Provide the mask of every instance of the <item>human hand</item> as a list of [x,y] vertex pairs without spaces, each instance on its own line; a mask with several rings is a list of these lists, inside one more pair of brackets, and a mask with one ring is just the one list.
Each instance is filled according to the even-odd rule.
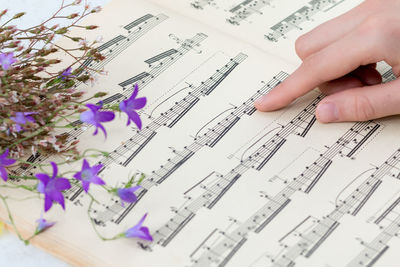
[[299,38],[296,42],[296,52],[303,61],[300,67],[286,80],[256,102],[255,107],[261,111],[272,111],[286,106],[296,99],[318,86],[323,93],[327,95],[318,105],[316,111],[317,119],[322,123],[345,121],[363,121],[392,115],[400,114],[400,78],[389,83],[381,84],[382,77],[375,68],[377,62],[384,60],[391,66],[395,75],[400,77],[400,0],[367,0],[348,12],[332,20],[325,23]]

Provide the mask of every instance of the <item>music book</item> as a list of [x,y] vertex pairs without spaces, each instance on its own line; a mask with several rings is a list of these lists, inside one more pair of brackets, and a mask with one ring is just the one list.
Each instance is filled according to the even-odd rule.
[[[87,33],[88,41],[102,35],[103,41],[97,48],[106,58],[99,62],[88,60],[82,63],[92,69],[106,71],[107,75],[96,74],[97,80],[94,86],[82,83],[79,88],[91,95],[101,91],[108,92],[103,104],[118,103],[131,95],[135,85],[139,85],[139,95],[147,98],[147,106],[139,112],[143,122],[142,130],[126,127],[126,119],[120,117],[106,125],[109,137],[92,136],[94,129],[77,120],[69,133],[69,141],[80,140],[79,149],[95,148],[109,152],[109,156],[88,158],[91,164],[100,163],[105,166],[100,175],[110,185],[123,186],[135,175],[145,174],[145,178],[136,194],[139,201],[123,205],[117,196],[112,197],[93,185],[90,191],[96,201],[75,186],[66,192],[66,212],[58,205],[45,215],[47,220],[58,222],[55,226],[33,239],[32,243],[75,266],[373,266],[396,266],[400,242],[397,237],[400,227],[400,120],[395,117],[366,122],[323,124],[316,121],[315,108],[324,96],[316,89],[280,111],[261,113],[254,108],[254,102],[288,77],[302,63],[296,56],[294,46],[296,38],[320,24],[349,10],[362,1],[355,0],[113,0],[103,11],[88,18],[86,23],[100,26],[99,30]],[[17,225],[26,234],[31,233],[42,210],[43,200],[21,201],[27,192],[11,190],[14,200],[8,201]],[[145,225],[149,227],[154,242],[131,239],[103,241],[97,236],[111,237],[135,225],[147,213]],[[386,83],[396,78],[388,65],[382,62],[377,65]],[[28,160],[35,162],[66,160],[42,155],[32,155]],[[80,169],[80,162],[60,166],[63,171]],[[0,206],[1,219],[8,220],[4,206]],[[17,170],[21,173],[35,172],[32,168]]]

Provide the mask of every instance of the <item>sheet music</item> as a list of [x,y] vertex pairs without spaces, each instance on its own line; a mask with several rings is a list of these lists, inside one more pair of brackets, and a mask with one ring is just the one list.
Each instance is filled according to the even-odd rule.
[[270,52],[294,64],[298,64],[299,61],[293,49],[295,41],[298,37],[322,23],[341,14],[362,2],[362,0],[297,0],[295,1],[287,0],[181,0],[152,0],[163,7],[179,12],[180,15],[188,17],[217,30],[229,35],[235,39],[249,43],[266,52]]
[[[104,41],[98,48],[108,58],[101,62],[86,61],[82,63],[96,70],[104,69],[108,76],[99,75],[95,87],[80,83],[79,88],[91,94],[101,91],[109,91],[103,103],[118,103],[131,95],[135,84],[139,85],[140,95],[148,97],[148,105],[140,112],[144,129],[127,128],[125,119],[119,118],[107,125],[108,139],[103,143],[102,136],[92,137],[94,129],[78,120],[70,122],[73,127],[68,133],[68,142],[80,141],[80,150],[95,147],[110,153],[108,157],[89,158],[91,164],[100,163],[104,165],[99,175],[109,184],[123,186],[135,174],[145,173],[146,177],[137,193],[138,202],[122,206],[118,197],[112,197],[96,187],[91,187],[91,192],[100,202],[90,204],[90,198],[75,185],[64,194],[68,200],[66,215],[57,205],[46,215],[46,219],[57,221],[57,225],[34,239],[38,245],[54,251],[76,265],[89,266],[396,266],[400,217],[400,163],[399,118],[395,117],[366,122],[322,125],[315,120],[315,108],[324,96],[316,89],[284,110],[262,114],[253,107],[253,102],[286,79],[296,66],[293,45],[296,36],[327,19],[349,9],[356,1],[313,0],[296,2],[268,0],[263,1],[195,0],[155,2],[114,0],[99,14],[89,18],[88,24],[101,24]],[[154,238],[153,243],[126,239],[109,242],[100,241],[91,225],[104,236],[111,237],[133,226],[146,212],[150,213],[145,222]],[[9,201],[18,225],[27,230],[35,227],[32,223],[40,214],[41,201],[31,206],[19,201]],[[396,78],[389,67],[383,62],[377,65],[386,83]],[[28,160],[35,163],[62,159],[33,154]],[[80,163],[60,166],[62,170],[80,169]],[[19,174],[35,172],[33,168],[21,168],[14,171]],[[13,192],[13,197],[26,197],[26,192]],[[97,36],[100,32],[93,31],[88,38]],[[4,218],[4,210],[1,205],[0,214]]]

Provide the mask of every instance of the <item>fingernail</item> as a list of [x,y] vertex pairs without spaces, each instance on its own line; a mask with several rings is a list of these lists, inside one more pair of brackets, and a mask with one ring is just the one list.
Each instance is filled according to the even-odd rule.
[[338,114],[338,110],[335,104],[331,102],[327,102],[322,104],[317,107],[317,114],[319,121],[320,121],[324,123],[337,121],[339,118]]

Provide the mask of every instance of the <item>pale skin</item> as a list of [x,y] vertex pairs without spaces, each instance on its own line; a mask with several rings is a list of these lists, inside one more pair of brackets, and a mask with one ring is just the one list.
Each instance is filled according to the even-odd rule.
[[316,110],[317,119],[323,123],[349,121],[362,121],[400,114],[400,78],[388,83],[382,84],[382,77],[375,68],[377,62],[384,60],[391,66],[396,77],[400,77],[400,0],[365,0],[363,3],[346,13],[321,25],[310,32],[300,37],[296,42],[296,51],[302,62],[299,68],[282,83],[256,102],[255,107],[261,111],[271,111],[283,108],[291,103],[296,99],[317,87],[327,96],[321,101]]

